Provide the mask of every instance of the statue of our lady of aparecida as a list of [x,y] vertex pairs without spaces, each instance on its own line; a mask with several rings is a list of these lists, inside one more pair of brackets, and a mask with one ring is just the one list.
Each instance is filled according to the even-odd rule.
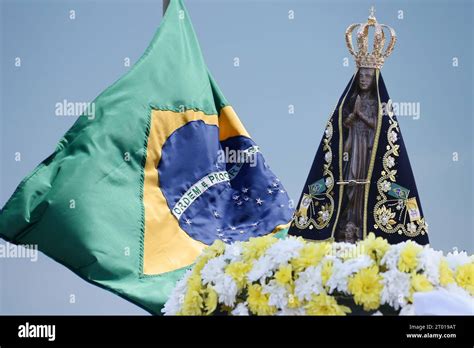
[[[317,151],[290,227],[289,234],[301,236],[309,240],[328,240],[352,242],[363,239],[371,232],[386,239],[391,243],[397,243],[411,238],[420,244],[428,244],[428,226],[424,217],[414,177],[402,136],[399,123],[393,112],[391,102],[380,71],[387,57],[392,53],[396,40],[396,33],[391,27],[377,22],[374,9],[372,8],[367,22],[352,24],[346,29],[346,41],[350,54],[354,56],[357,69],[345,89],[328,121],[321,143]],[[369,52],[369,29],[374,29],[373,48]],[[354,49],[352,34],[357,28],[356,41],[358,50]],[[391,38],[385,48],[386,37]]]

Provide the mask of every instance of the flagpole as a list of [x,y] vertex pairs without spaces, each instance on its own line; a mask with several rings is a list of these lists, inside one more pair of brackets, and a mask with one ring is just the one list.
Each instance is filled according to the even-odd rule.
[[166,10],[167,9],[170,2],[170,0],[163,0],[163,15],[165,14]]

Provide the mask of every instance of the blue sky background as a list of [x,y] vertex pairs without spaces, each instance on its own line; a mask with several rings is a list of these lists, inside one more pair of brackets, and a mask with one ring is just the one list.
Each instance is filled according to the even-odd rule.
[[[187,5],[209,68],[226,96],[293,199],[298,199],[329,115],[355,69],[344,42],[344,31],[349,24],[366,20],[369,7],[375,4],[377,21],[395,27],[399,39],[394,52],[387,60],[382,72],[392,99],[396,102],[420,102],[421,118],[399,117],[401,128],[409,154],[425,215],[430,227],[431,246],[447,251],[454,247],[474,252],[473,217],[473,30],[473,6],[470,0],[399,1],[299,0],[191,0]],[[143,53],[161,20],[161,0],[112,0],[63,1],[1,0],[0,61],[1,65],[0,104],[0,206],[5,203],[23,177],[52,152],[58,140],[73,123],[74,117],[55,117],[55,104],[64,100],[89,102],[130,68],[123,65],[127,56],[133,64]],[[41,255],[36,263],[23,259],[0,259],[0,314],[141,314],[145,312],[115,295],[85,282],[64,267]],[[69,19],[69,10],[76,10],[76,20]],[[15,57],[21,57],[21,67],[15,67]],[[342,66],[344,57],[349,57],[349,67]],[[234,57],[240,58],[240,67],[234,67]],[[288,114],[289,104],[294,105],[295,114]],[[15,161],[15,152],[21,152],[21,162]],[[453,67],[453,56],[458,58],[459,66]],[[294,10],[294,19],[287,18],[290,10]],[[75,296],[75,303],[70,303],[71,294]],[[453,161],[455,151],[460,159]],[[404,18],[398,19],[400,9]]]

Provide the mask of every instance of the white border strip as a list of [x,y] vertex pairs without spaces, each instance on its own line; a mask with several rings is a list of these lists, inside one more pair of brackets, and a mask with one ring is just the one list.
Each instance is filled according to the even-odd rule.
[[224,182],[230,181],[229,174],[227,171],[220,171],[208,174],[202,178],[197,182],[190,187],[183,195],[172,209],[173,215],[179,220],[182,215],[191,204],[206,191],[211,187],[217,184]]

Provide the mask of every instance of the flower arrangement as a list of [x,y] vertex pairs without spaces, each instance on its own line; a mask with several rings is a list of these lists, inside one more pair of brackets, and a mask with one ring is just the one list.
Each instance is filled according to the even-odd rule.
[[474,298],[474,257],[462,252],[451,252],[446,255],[427,246],[423,246],[411,241],[390,245],[386,240],[371,233],[366,239],[355,244],[322,242],[316,243],[290,236],[282,239],[269,235],[231,244],[225,244],[219,240],[205,250],[193,266],[177,284],[163,310],[164,315],[325,315],[370,314],[411,314],[414,293],[429,291],[440,288]]

